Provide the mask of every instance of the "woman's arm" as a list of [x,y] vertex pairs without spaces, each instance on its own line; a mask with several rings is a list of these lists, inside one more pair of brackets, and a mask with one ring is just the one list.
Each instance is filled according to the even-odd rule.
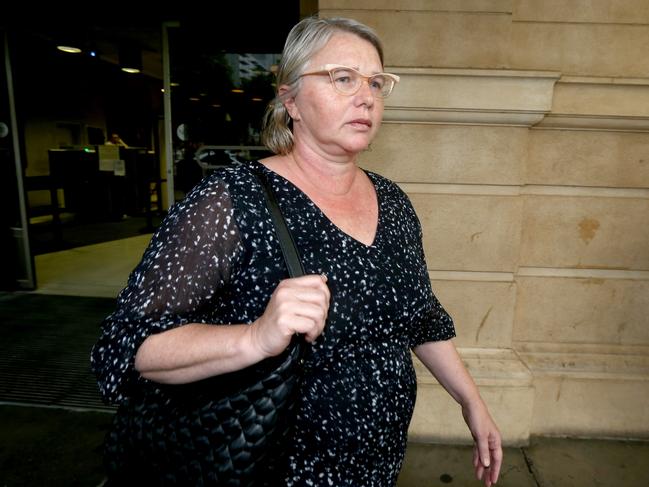
[[307,276],[283,281],[275,290],[261,317],[254,324],[201,324],[211,309],[228,296],[223,291],[233,279],[233,274],[248,265],[246,244],[239,226],[241,222],[224,180],[208,176],[185,199],[172,207],[151,240],[140,263],[129,277],[127,286],[119,295],[116,310],[102,322],[100,336],[91,353],[91,362],[103,399],[108,403],[123,403],[131,392],[129,387],[142,377],[163,383],[187,383],[241,368],[284,350],[295,332],[304,333],[308,340],[314,340],[322,330],[328,306],[328,292],[322,276]]
[[147,337],[137,351],[135,358],[135,367],[142,377],[157,382],[171,384],[182,384],[241,369],[265,358],[252,347],[250,336],[251,325],[214,325],[191,323]]
[[478,391],[477,387],[464,365],[452,341],[445,341],[427,342],[414,348],[414,352],[450,395],[461,405],[463,416],[470,430],[475,442],[473,462],[477,478],[484,481],[485,485],[489,486],[496,483],[502,462],[502,450],[500,433]]
[[310,275],[282,281],[273,293],[263,315],[251,325],[219,325],[191,323],[147,337],[138,349],[135,358],[135,368],[144,378],[163,383],[176,384],[186,383],[245,368],[265,358],[279,354],[287,347],[294,333],[303,333],[307,341],[312,342],[322,333],[326,320],[330,297],[325,276]]

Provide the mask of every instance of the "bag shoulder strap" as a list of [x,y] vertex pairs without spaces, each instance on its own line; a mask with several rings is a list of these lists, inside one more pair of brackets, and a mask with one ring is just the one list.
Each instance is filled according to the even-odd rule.
[[301,259],[293,237],[287,225],[278,203],[275,193],[270,184],[266,175],[262,171],[255,167],[250,167],[251,171],[258,179],[262,187],[267,206],[271,215],[282,252],[288,271],[290,278],[299,277],[305,274]]

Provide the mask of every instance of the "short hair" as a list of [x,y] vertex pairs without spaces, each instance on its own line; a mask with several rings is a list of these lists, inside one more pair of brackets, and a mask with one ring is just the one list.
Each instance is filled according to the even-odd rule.
[[[353,34],[371,43],[376,50],[383,66],[383,49],[380,39],[373,29],[355,20],[347,18],[325,18],[309,17],[302,20],[293,27],[289,33],[286,40],[277,74],[276,85],[278,90],[281,85],[289,85],[291,95],[295,94],[299,88],[300,80],[311,58],[326,45],[333,35],[340,32]],[[269,104],[264,117],[262,132],[262,141],[267,148],[276,154],[287,154],[292,150],[294,142],[291,128],[292,122],[288,113],[282,102],[282,98],[277,92],[275,97]]]

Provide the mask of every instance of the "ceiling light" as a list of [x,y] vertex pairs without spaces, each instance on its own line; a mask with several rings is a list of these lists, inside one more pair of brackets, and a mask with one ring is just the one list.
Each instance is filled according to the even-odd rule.
[[81,49],[76,47],[63,45],[58,45],[57,48],[59,50],[67,53],[71,53],[75,54],[80,53],[83,51]]
[[122,71],[129,73],[140,73],[142,70],[142,53],[139,47],[130,44],[120,45],[118,51],[119,61]]

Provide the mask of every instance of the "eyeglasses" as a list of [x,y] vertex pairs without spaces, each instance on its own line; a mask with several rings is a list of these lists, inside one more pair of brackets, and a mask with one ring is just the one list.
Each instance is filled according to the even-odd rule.
[[303,74],[300,76],[321,75],[328,74],[332,84],[337,92],[341,94],[350,96],[356,93],[360,90],[363,80],[367,80],[371,92],[375,98],[387,98],[391,93],[395,85],[400,79],[397,75],[386,73],[379,73],[368,76],[364,75],[357,70],[347,66],[335,64],[325,64],[322,70]]

